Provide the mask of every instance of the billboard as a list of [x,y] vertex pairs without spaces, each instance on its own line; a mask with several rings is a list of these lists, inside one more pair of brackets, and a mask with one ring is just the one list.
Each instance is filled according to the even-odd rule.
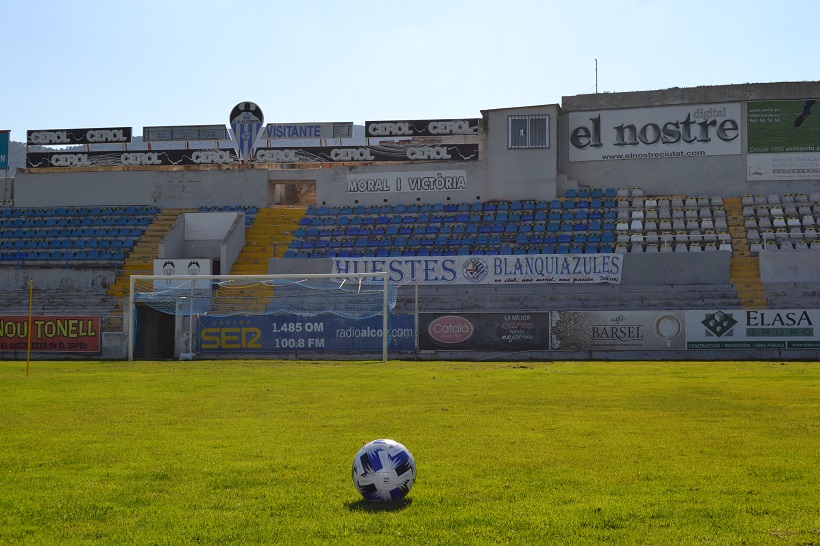
[[550,327],[549,313],[423,313],[419,315],[419,350],[458,350],[515,351],[548,350]]
[[816,99],[786,101],[754,101],[746,104],[747,114],[747,181],[770,180],[791,180],[820,179],[820,113],[815,112],[814,116],[810,116],[812,109],[817,110]]
[[225,125],[193,125],[189,126],[163,126],[143,127],[143,142],[164,141],[176,141],[180,142],[195,141],[220,141],[231,140]]
[[749,349],[820,349],[820,334],[816,326],[820,321],[820,309],[804,310],[793,310],[712,310],[686,311],[686,348],[692,350]]
[[459,161],[478,160],[478,144],[403,146],[386,144],[377,146],[351,146],[291,147],[260,147],[255,150],[254,163],[260,164],[271,163],[327,163],[372,161],[387,162],[430,161]]
[[683,311],[573,311],[573,312],[551,312],[551,350],[561,351],[616,350],[674,350],[685,349],[684,316]]
[[0,130],[0,170],[4,170],[9,168],[8,164],[9,162],[9,146],[10,130]]
[[[55,315],[53,316],[32,316],[30,335],[31,334],[31,351],[46,352],[71,352],[96,353],[100,352],[100,316],[85,316]],[[0,352],[7,351],[27,351],[29,339],[29,316],[0,316]]]
[[132,127],[117,127],[115,128],[94,128],[72,129],[32,130],[27,131],[27,145],[67,145],[90,144],[130,143],[132,136]]
[[[275,315],[218,317],[200,316],[198,323],[199,353],[206,355],[227,354],[293,352],[298,351],[382,352],[383,317],[378,316],[360,320],[353,320],[328,314],[305,316],[289,314],[273,314]],[[390,331],[387,349],[394,351],[415,351],[415,339],[414,316],[410,314],[390,315],[388,321]]]
[[385,271],[390,273],[389,282],[395,284],[418,282],[428,284],[468,285],[473,284],[535,284],[548,283],[567,284],[590,283],[621,283],[623,258],[622,254],[578,254],[568,255],[540,254],[534,255],[417,256],[378,258],[332,258],[332,273],[364,273]]
[[26,157],[27,167],[32,169],[43,168],[111,167],[142,167],[210,165],[233,165],[238,163],[238,157],[234,149],[184,149],[182,150],[165,150],[132,152],[90,151],[68,152],[64,151],[46,152],[27,152]]
[[269,123],[265,126],[260,138],[266,140],[289,139],[329,139],[352,138],[353,134],[353,122],[334,122],[326,123],[308,122],[306,123]]
[[741,154],[741,108],[739,103],[721,103],[581,112],[570,112],[569,117],[569,158],[570,162],[587,161],[674,158]]
[[451,119],[417,120],[369,121],[365,122],[365,137],[438,136],[467,135],[478,135],[480,118],[470,118],[468,119]]

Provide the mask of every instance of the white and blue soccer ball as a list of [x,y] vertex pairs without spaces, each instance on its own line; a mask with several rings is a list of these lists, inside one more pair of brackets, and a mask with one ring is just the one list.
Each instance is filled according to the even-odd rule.
[[404,498],[413,486],[416,476],[416,467],[414,458],[408,449],[400,443],[390,439],[378,439],[368,443],[361,448],[354,458],[352,476],[354,484],[366,501],[377,502],[394,501]]

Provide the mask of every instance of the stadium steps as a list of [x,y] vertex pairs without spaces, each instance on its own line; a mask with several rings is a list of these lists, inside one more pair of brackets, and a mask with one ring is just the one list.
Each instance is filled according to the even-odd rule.
[[733,250],[730,265],[730,278],[737,292],[738,298],[743,309],[767,309],[767,304],[766,294],[760,276],[758,258],[751,256],[742,213],[742,204],[740,198],[724,198],[723,203],[732,243]]
[[124,316],[123,299],[129,296],[131,275],[153,275],[153,261],[158,255],[159,243],[176,221],[180,214],[187,212],[196,212],[196,209],[162,209],[154,218],[124,262],[122,269],[113,283],[109,286],[108,294],[120,302],[116,309],[112,309],[108,323],[103,326],[103,331],[123,331]]
[[298,227],[298,221],[305,216],[306,207],[280,206],[272,206],[265,208],[260,208],[252,225],[246,232],[245,236],[246,242],[232,269],[231,274],[242,275],[268,274],[268,262],[272,257],[281,258],[284,254],[293,238],[295,231]]

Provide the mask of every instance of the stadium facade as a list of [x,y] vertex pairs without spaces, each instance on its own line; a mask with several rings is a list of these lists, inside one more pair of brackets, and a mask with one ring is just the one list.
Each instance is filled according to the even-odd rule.
[[[354,138],[349,123],[258,124],[259,138],[253,147],[234,146],[216,126],[152,128],[148,146],[130,146],[131,127],[28,131],[28,143],[54,145],[53,151],[28,153],[27,168],[17,173],[5,195],[13,195],[13,210],[98,209],[176,211],[175,221],[163,228],[154,261],[195,260],[214,274],[238,273],[248,245],[261,244],[246,237],[262,209],[299,206],[293,196],[315,191],[315,199],[290,230],[292,240],[254,256],[267,273],[320,273],[387,270],[402,282],[395,314],[401,331],[414,333],[393,346],[398,357],[429,358],[814,358],[820,339],[815,327],[820,266],[813,227],[820,219],[820,114],[810,110],[820,90],[818,81],[687,88],[563,97],[562,103],[487,110],[472,119],[383,120],[365,122],[365,138]],[[121,263],[32,260],[8,253],[3,272],[8,286],[21,291],[29,279],[55,294],[69,286],[94,290],[139,269]],[[214,341],[213,325],[195,328],[180,317],[168,319],[144,310],[142,338],[161,337],[165,342],[143,342],[143,356],[171,358],[190,351],[216,357],[228,355],[218,341],[208,350],[202,349],[202,335]],[[306,345],[278,345],[271,338],[255,349],[234,346],[230,354],[311,355]],[[100,336],[99,355],[122,358],[129,334],[126,324]],[[362,354],[354,347],[323,338],[321,344],[337,354]],[[275,319],[247,319],[266,338],[277,329]],[[345,227],[350,220],[384,222],[362,235]],[[238,112],[231,119],[234,134],[245,135]],[[371,331],[334,323],[327,331]]]

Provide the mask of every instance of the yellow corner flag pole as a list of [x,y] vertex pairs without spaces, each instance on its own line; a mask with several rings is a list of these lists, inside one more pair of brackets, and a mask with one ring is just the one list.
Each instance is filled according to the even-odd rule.
[[29,375],[29,371],[31,348],[32,324],[33,300],[33,281],[31,278],[29,282],[30,287],[29,300],[28,330],[28,340],[26,373],[26,377],[30,376]]

